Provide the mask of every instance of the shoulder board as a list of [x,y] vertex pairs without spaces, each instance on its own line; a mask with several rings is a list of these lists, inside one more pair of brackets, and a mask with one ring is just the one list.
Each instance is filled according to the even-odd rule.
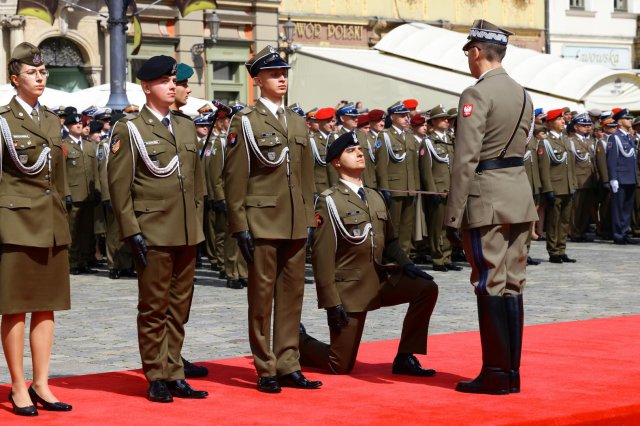
[[321,195],[326,197],[327,196],[333,194],[334,192],[333,188],[328,188],[330,189],[327,189],[321,193]]
[[243,114],[247,114],[254,111],[255,109],[254,107],[246,106],[243,109],[238,112],[238,113]]
[[46,106],[43,106],[43,109],[47,112],[49,113],[57,116],[58,115]]
[[191,120],[191,118],[190,116],[186,114],[181,111],[177,110],[171,110],[171,113],[174,115],[178,116]]
[[0,107],[0,114],[6,113],[6,112],[10,111],[10,106],[8,105],[4,105]]

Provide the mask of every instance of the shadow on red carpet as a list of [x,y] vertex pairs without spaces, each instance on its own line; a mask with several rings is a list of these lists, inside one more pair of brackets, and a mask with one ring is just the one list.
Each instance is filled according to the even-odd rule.
[[533,326],[525,327],[522,371],[522,393],[503,396],[471,395],[454,392],[457,381],[474,378],[479,370],[481,362],[478,332],[470,332],[430,336],[429,355],[420,357],[423,366],[437,369],[436,377],[420,378],[391,375],[391,363],[396,351],[397,341],[382,341],[363,344],[352,376],[334,376],[314,370],[304,370],[309,379],[324,381],[323,389],[309,391],[286,388],[278,395],[261,394],[255,390],[255,372],[249,357],[204,362],[211,372],[208,378],[189,380],[194,388],[207,390],[210,394],[207,400],[176,400],[170,404],[153,404],[145,399],[146,382],[140,370],[51,379],[52,388],[60,399],[75,406],[71,413],[53,413],[41,411],[37,418],[25,419],[12,415],[7,399],[9,385],[0,385],[0,424],[97,424],[101,425],[156,424],[231,424],[235,425],[254,424],[374,424],[519,425],[563,425],[567,424],[640,425],[640,364],[637,359],[640,349],[640,315]]

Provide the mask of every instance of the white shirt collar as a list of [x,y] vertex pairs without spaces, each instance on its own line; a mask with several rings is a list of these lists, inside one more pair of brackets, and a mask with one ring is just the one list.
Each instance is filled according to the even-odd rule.
[[396,130],[395,131],[399,134],[403,134],[404,132],[404,131],[396,127],[397,126],[392,125],[392,128]]
[[376,138],[378,137],[378,133],[380,132],[377,132],[372,129],[370,129],[370,133]]
[[348,188],[352,190],[355,194],[359,196],[358,193],[359,189],[364,187],[361,185],[357,185],[340,178],[339,181],[346,185]]
[[268,110],[277,118],[277,111],[279,107],[282,107],[284,110],[284,106],[282,105],[279,106],[267,99],[263,97],[258,98]]
[[447,137],[445,132],[441,132],[436,130],[434,130],[434,132],[442,141],[446,143],[447,141]]
[[626,136],[630,133],[628,131],[624,130],[620,127],[619,126],[618,131],[619,131],[625,136]]
[[16,95],[15,98],[16,100],[29,116],[33,119],[31,115],[32,111],[35,109],[39,109],[40,105],[38,101],[35,106],[36,107],[32,107],[26,103],[23,99]]
[[328,139],[328,135],[323,132],[322,130],[318,129],[318,133],[319,133],[325,138],[323,139]]
[[145,106],[158,120],[158,121],[162,123],[163,118],[168,118],[169,120],[169,128],[171,133],[173,133],[173,131],[171,121],[171,114],[170,110],[165,116],[162,116],[161,114],[145,104]]
[[74,137],[73,135],[69,134],[68,136],[74,143],[79,144],[81,145],[82,139],[82,137],[78,138]]
[[561,134],[556,132],[552,130],[551,129],[549,133],[553,135],[555,138],[559,139],[561,138]]

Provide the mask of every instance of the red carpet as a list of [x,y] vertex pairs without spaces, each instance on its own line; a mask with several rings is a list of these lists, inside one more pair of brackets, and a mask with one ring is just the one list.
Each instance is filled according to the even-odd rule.
[[153,404],[144,399],[146,383],[139,371],[108,373],[51,380],[51,384],[59,398],[74,405],[71,413],[53,413],[41,411],[39,418],[27,419],[14,416],[7,401],[8,385],[0,386],[0,424],[143,424],[147,425],[192,424],[368,424],[474,424],[561,425],[569,424],[640,425],[640,315],[525,327],[522,373],[522,393],[505,396],[472,395],[457,393],[453,389],[457,381],[474,377],[480,367],[479,335],[472,332],[430,336],[430,355],[421,359],[422,365],[437,369],[438,374],[431,378],[415,378],[391,375],[390,370],[397,343],[393,340],[363,344],[352,376],[333,376],[309,370],[308,377],[324,381],[324,389],[312,391],[285,389],[278,395],[261,394],[255,390],[255,374],[250,358],[237,358],[204,363],[211,370],[208,378],[190,381],[196,388],[209,390],[208,400],[177,400],[171,404]]

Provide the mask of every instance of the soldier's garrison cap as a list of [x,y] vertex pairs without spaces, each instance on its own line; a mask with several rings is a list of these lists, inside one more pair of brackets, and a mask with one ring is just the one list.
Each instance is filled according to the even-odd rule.
[[176,81],[179,82],[183,82],[188,80],[194,73],[194,72],[193,68],[186,64],[182,63],[178,63],[176,69]]
[[76,113],[72,113],[72,114],[67,115],[64,122],[65,125],[72,125],[77,124],[82,122],[82,116]]
[[508,43],[508,37],[513,34],[513,33],[497,26],[484,19],[479,19],[474,21],[474,22],[467,38],[469,41],[463,46],[463,50],[468,50],[470,46],[474,41],[491,43],[506,46]]
[[262,70],[284,68],[289,69],[290,65],[283,60],[276,49],[271,46],[267,46],[256,54],[252,59],[245,63],[246,68],[251,76],[254,77]]
[[326,157],[326,162],[331,162],[333,159],[338,158],[345,149],[352,146],[358,146],[359,144],[355,132],[351,131],[340,136],[328,147]]
[[151,81],[159,78],[163,76],[172,76],[176,75],[177,69],[177,64],[174,58],[164,55],[160,55],[149,58],[146,62],[143,63],[136,76],[140,81]]
[[449,117],[449,116],[448,112],[444,109],[442,105],[438,105],[434,107],[429,111],[429,120],[435,119],[436,118]]
[[40,66],[44,64],[44,59],[41,50],[36,46],[28,42],[22,42],[15,47],[9,60],[8,64],[11,64],[13,62],[19,62],[27,65],[36,66]]
[[633,119],[633,116],[628,112],[630,111],[626,108],[622,108],[614,114],[612,118],[617,121],[617,120],[624,119]]
[[398,101],[388,108],[387,111],[390,114],[405,114],[410,112],[408,108],[400,101]]

